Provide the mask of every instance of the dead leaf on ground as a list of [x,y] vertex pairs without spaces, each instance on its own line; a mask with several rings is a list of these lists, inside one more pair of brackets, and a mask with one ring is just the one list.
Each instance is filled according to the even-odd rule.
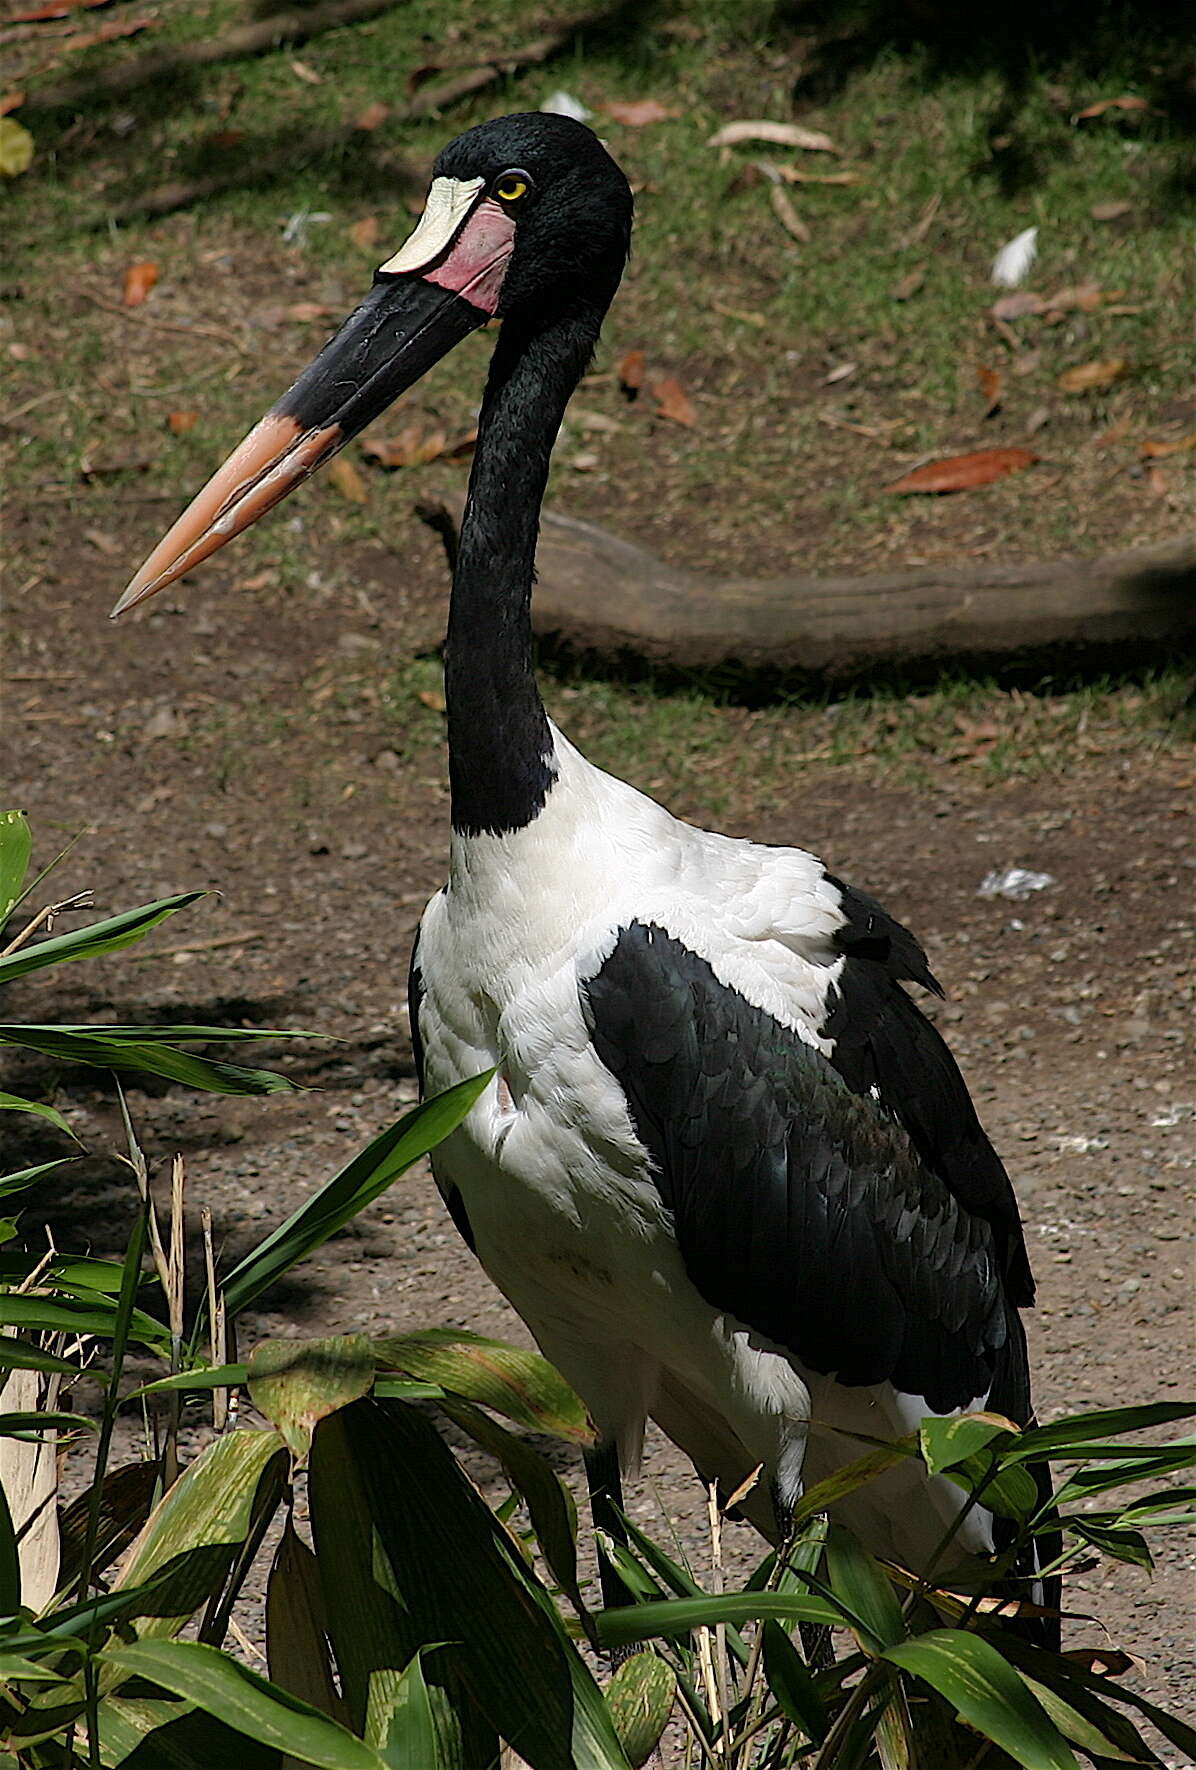
[[1004,447],[939,459],[914,469],[886,488],[887,492],[905,495],[917,493],[947,493],[971,489],[992,483],[1034,465],[1041,458],[1033,451],[1023,447]]
[[626,430],[626,425],[618,420],[601,413],[574,409],[570,411],[569,417],[582,431],[606,434],[620,434]]
[[760,141],[812,151],[835,153],[839,151],[829,136],[798,124],[765,120],[742,120],[723,125],[708,141],[707,145],[713,147],[731,146],[747,141]]
[[1111,110],[1123,112],[1146,112],[1151,108],[1146,99],[1136,95],[1122,95],[1114,98],[1097,101],[1075,113],[1072,121],[1077,122],[1101,117]]
[[156,261],[147,261],[136,262],[125,271],[122,299],[125,307],[134,307],[143,304],[160,278],[160,268]]
[[389,114],[390,107],[382,101],[373,101],[355,118],[353,127],[362,131],[371,132],[377,129]]
[[926,278],[926,267],[922,265],[911,268],[899,278],[890,291],[891,299],[898,302],[909,301],[922,287]]
[[1183,452],[1196,448],[1196,431],[1180,438],[1158,440],[1146,439],[1139,444],[1139,453],[1145,459],[1157,459]]
[[290,63],[291,71],[303,82],[310,85],[323,84],[323,76],[309,65],[297,59],[293,59]]
[[1090,447],[1100,451],[1126,440],[1132,431],[1133,421],[1128,417],[1123,417],[1090,441]]
[[644,350],[634,349],[625,353],[619,362],[616,372],[620,386],[627,396],[634,398],[643,386],[646,372],[646,362]]
[[10,91],[0,97],[0,117],[6,116],[23,105],[26,99],[25,91]]
[[75,10],[91,10],[111,3],[111,0],[49,0],[48,4],[33,9],[9,14],[7,22],[37,22],[67,18]]
[[441,458],[458,459],[471,453],[477,439],[477,432],[474,428],[450,442],[442,426],[427,430],[418,420],[407,425],[393,437],[373,439],[361,444],[361,452],[384,468],[393,470],[424,465]]
[[778,165],[775,169],[779,177],[785,182],[793,184],[833,186],[850,186],[864,183],[864,177],[859,173],[845,170],[831,173],[810,173],[795,166]]
[[1002,397],[1002,376],[999,371],[983,365],[977,372],[977,380],[986,404],[985,417],[991,416],[999,409]]
[[368,501],[368,488],[362,475],[352,460],[342,454],[333,461],[328,470],[328,478],[343,498],[352,503],[364,506]]
[[167,424],[170,431],[176,435],[182,435],[192,431],[199,419],[200,413],[195,410],[184,409],[170,412],[167,416]]
[[259,316],[260,323],[269,326],[275,326],[290,322],[299,323],[312,323],[331,316],[337,310],[328,305],[314,302],[299,302],[283,307],[264,309]]
[[89,527],[83,531],[85,540],[98,551],[108,556],[113,556],[121,551],[120,544],[116,538],[106,531]]
[[677,108],[663,104],[653,99],[645,99],[637,101],[612,101],[599,107],[603,113],[615,121],[631,127],[641,127],[677,117],[680,113]]
[[1089,211],[1091,218],[1099,222],[1113,222],[1133,212],[1134,204],[1127,200],[1110,200],[1093,204]]
[[798,213],[790,199],[780,184],[771,184],[769,192],[770,202],[774,212],[783,227],[795,240],[807,245],[812,238],[810,230]]
[[853,360],[837,365],[829,371],[823,379],[823,385],[831,386],[844,381],[857,372],[858,365]]
[[352,225],[349,230],[350,237],[354,244],[364,250],[369,250],[375,245],[380,233],[380,224],[377,215],[367,215]]
[[1152,494],[1158,497],[1166,497],[1169,491],[1169,481],[1164,471],[1156,466],[1152,466],[1147,470],[1146,479]]
[[85,50],[107,42],[137,34],[154,26],[158,21],[152,17],[142,17],[137,19],[122,21],[111,21],[92,31],[74,33],[59,42],[58,53],[69,53]]
[[653,380],[651,391],[657,402],[656,416],[688,427],[696,424],[696,412],[688,395],[681,383],[675,377],[665,376]]
[[1028,290],[1019,290],[998,298],[989,309],[990,316],[997,321],[1006,322],[1043,313],[1046,309],[1048,303],[1040,295]]
[[1057,378],[1056,384],[1060,391],[1070,395],[1106,390],[1128,374],[1128,364],[1124,358],[1098,360],[1074,366],[1062,372]]
[[421,704],[433,711],[443,714],[447,709],[445,696],[441,692],[433,690],[418,691],[417,697]]

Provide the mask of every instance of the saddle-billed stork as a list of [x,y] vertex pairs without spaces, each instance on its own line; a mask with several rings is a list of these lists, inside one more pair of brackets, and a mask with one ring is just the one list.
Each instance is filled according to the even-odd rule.
[[[169,531],[116,605],[120,613],[185,574],[321,466],[468,333],[499,317],[452,585],[445,662],[451,821],[450,879],[423,914],[411,970],[411,1025],[422,1085],[429,1093],[493,1067],[494,1079],[463,1124],[434,1154],[435,1178],[459,1229],[544,1350],[585,1399],[602,1439],[588,1465],[600,1506],[636,1460],[651,1417],[727,1495],[764,1467],[740,1508],[774,1541],[801,1487],[862,1454],[860,1438],[904,1435],[926,1415],[986,1407],[1024,1424],[1032,1414],[1022,1310],[1034,1288],[1014,1193],[945,1043],[902,986],[939,990],[919,943],[876,902],[799,849],[763,846],[694,828],[585,760],[548,718],[534,675],[530,610],[538,522],[552,448],[569,398],[590,361],[628,255],[633,205],[627,179],[589,128],[561,116],[526,113],[473,127],[439,154],[423,215],[409,240],[379,268],[370,293]],[[922,1570],[961,1511],[960,1489],[909,1459],[841,1502],[837,1512],[877,1554]],[[980,1505],[967,1511],[956,1537],[959,1554],[999,1548],[1002,1526]]]

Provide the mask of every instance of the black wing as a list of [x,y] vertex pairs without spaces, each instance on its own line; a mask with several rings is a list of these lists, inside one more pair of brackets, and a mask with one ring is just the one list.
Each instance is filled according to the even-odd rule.
[[[924,1156],[912,1131],[812,1046],[716,978],[711,966],[658,927],[634,924],[622,930],[612,953],[581,991],[597,1053],[623,1086],[638,1135],[649,1151],[687,1271],[705,1300],[793,1352],[806,1366],[852,1386],[890,1381],[902,1392],[924,1396],[930,1409],[945,1413],[987,1395],[991,1406],[1023,1420],[1030,1411],[1024,1337],[1006,1277],[1006,1231],[990,1211],[968,1198],[964,1175],[949,1181]],[[885,1057],[902,1024],[897,1017],[880,1046],[885,1091],[895,1081]]]

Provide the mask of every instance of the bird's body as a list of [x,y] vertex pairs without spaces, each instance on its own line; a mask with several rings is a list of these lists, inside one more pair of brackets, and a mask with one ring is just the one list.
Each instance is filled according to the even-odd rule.
[[[414,958],[411,1007],[429,1093],[493,1067],[496,1076],[463,1125],[434,1153],[435,1176],[461,1230],[547,1355],[579,1390],[625,1468],[636,1466],[646,1418],[654,1418],[726,1496],[762,1468],[740,1509],[775,1539],[777,1504],[864,1452],[866,1439],[900,1437],[929,1412],[986,1406],[1005,1373],[1000,1347],[982,1347],[1003,1282],[991,1225],[959,1209],[935,1254],[944,1271],[968,1256],[984,1268],[963,1377],[928,1354],[922,1388],[911,1388],[912,1359],[872,1282],[886,1236],[870,1196],[839,1199],[869,1257],[854,1264],[795,1236],[761,1253],[737,1309],[687,1266],[641,1093],[695,1031],[694,977],[712,1000],[696,1028],[711,1081],[737,1094],[714,1111],[769,1112],[764,1075],[754,1104],[725,1072],[738,1041],[714,1030],[754,1010],[786,1060],[796,1044],[805,1056],[815,1159],[878,1143],[881,1161],[901,1163],[942,1206],[954,1201],[920,1165],[895,1110],[874,1092],[853,1093],[835,1066],[835,1018],[847,966],[873,966],[883,992],[901,990],[880,959],[849,958],[841,939],[851,927],[852,896],[808,853],[732,839],[684,824],[635,789],[595,768],[552,729],[555,777],[540,814],[518,831],[454,835],[450,882],[424,913]],[[913,1461],[860,1490],[842,1511],[876,1550],[906,1565],[925,1566],[959,1507],[959,1490],[944,1481],[926,1483]],[[812,1289],[802,1258],[828,1261],[818,1318],[782,1341],[761,1330],[762,1316],[787,1310],[776,1280]],[[622,984],[650,1045],[639,1090],[629,1097],[609,1041],[620,1037],[611,976],[632,967]],[[739,1190],[726,1227],[748,1245],[765,1210],[743,1159],[710,1178],[710,1192]],[[855,1316],[879,1381],[838,1383],[822,1343],[850,1337]],[[698,1099],[678,1099],[667,1104],[676,1134],[705,1140],[711,1163],[734,1164]],[[961,1549],[992,1549],[991,1519],[981,1508],[967,1520]],[[678,1015],[662,1028],[651,973],[681,995]],[[695,1263],[734,1262],[730,1244]],[[917,1018],[929,1050],[944,1052],[932,1028]]]
[[[297,485],[473,328],[499,317],[451,593],[445,667],[452,833],[451,877],[422,920],[411,981],[413,1034],[427,1092],[494,1068],[484,1095],[435,1156],[435,1174],[459,1227],[540,1343],[588,1403],[604,1443],[632,1465],[651,1416],[728,1495],[759,1470],[742,1509],[775,1539],[803,1485],[861,1454],[865,1440],[908,1434],[923,1416],[986,1406],[1024,1424],[1032,1413],[1020,1314],[1034,1294],[1014,1194],[945,1045],[903,986],[936,987],[918,943],[876,904],[798,848],[769,848],[697,830],[584,760],[548,721],[533,668],[530,609],[537,528],[552,446],[621,276],[630,240],[631,195],[625,178],[590,131],[566,118],[532,114],[480,124],[441,153],[423,219],[357,310],[187,510],[130,585],[122,609],[181,575]],[[964,1504],[958,1489],[904,1461],[841,1507],[877,1552],[924,1569]],[[990,1548],[1009,1533],[980,1506],[966,1510],[952,1553]]]

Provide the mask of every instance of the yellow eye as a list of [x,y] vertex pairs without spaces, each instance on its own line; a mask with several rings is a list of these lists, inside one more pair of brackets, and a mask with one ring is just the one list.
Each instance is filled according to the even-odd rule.
[[513,175],[504,175],[495,185],[495,195],[503,202],[515,202],[524,197],[528,189],[528,184],[525,178]]

